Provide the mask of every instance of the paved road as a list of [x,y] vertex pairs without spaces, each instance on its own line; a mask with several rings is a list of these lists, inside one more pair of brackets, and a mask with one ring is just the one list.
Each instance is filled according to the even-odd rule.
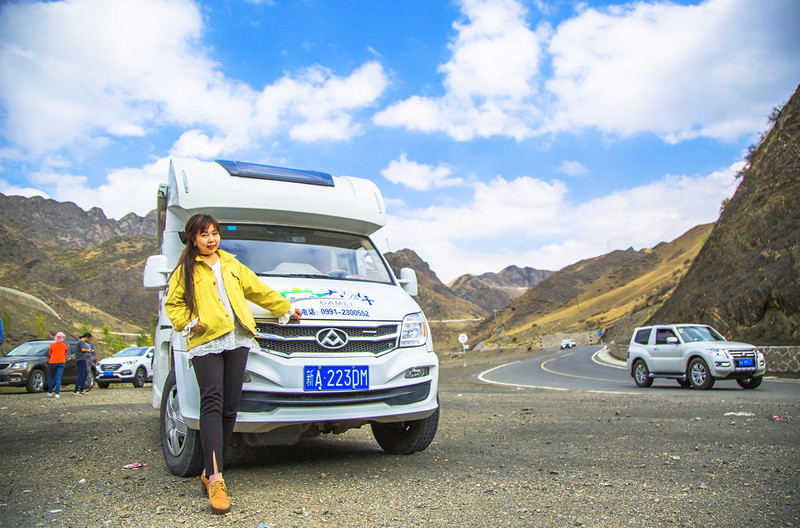
[[[0,526],[16,527],[255,528],[262,525],[272,528],[443,528],[590,527],[594,528],[669,527],[767,528],[800,526],[800,400],[764,397],[762,390],[688,391],[673,389],[639,390],[635,395],[529,389],[481,383],[474,376],[492,365],[488,361],[465,368],[455,361],[441,368],[441,420],[435,440],[427,450],[407,457],[383,454],[367,427],[338,435],[324,435],[290,447],[252,448],[238,446],[226,461],[225,479],[232,496],[232,513],[222,517],[211,515],[197,478],[178,478],[165,468],[159,442],[158,413],[150,405],[150,390],[121,386],[53,400],[18,389],[0,389],[0,476]],[[557,373],[562,365],[555,360],[545,366]],[[132,463],[143,464],[139,469],[124,469]]]
[[[640,394],[644,391],[694,394],[700,392],[681,388],[674,379],[656,379],[652,387],[648,389],[638,388],[627,371],[624,363],[602,353],[602,346],[581,346],[571,349],[557,351],[540,356],[497,366],[484,372],[479,376],[480,380],[488,383],[521,387],[560,390],[577,390],[621,394]],[[711,393],[735,391],[737,397],[782,398],[800,399],[800,381],[789,380],[766,379],[758,389],[745,392],[734,380],[716,381]]]

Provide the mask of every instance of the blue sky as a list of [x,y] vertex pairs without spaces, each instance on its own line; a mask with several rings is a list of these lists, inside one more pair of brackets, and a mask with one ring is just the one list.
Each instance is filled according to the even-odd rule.
[[157,184],[165,180],[170,156],[251,161],[367,178],[378,184],[388,205],[389,223],[373,237],[381,250],[415,249],[445,283],[465,273],[496,272],[511,264],[552,270],[617,249],[650,247],[718,217],[721,202],[733,194],[745,152],[767,130],[770,111],[788,101],[800,80],[800,1],[722,0],[631,3],[563,0],[323,1],[68,0],[57,2],[12,1],[0,4],[0,193],[45,197],[103,209],[108,217],[147,213],[154,206]]

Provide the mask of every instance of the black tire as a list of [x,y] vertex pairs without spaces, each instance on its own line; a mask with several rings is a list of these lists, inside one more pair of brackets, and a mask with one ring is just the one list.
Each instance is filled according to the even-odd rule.
[[96,380],[96,378],[95,374],[92,370],[88,370],[87,376],[86,380],[84,384],[83,391],[84,391],[88,392],[93,386]]
[[689,364],[687,375],[690,381],[692,388],[699,390],[705,390],[710,389],[714,386],[715,381],[711,374],[705,361],[701,358],[693,358]]
[[651,386],[653,382],[653,378],[650,377],[650,373],[648,368],[646,364],[643,360],[639,359],[634,363],[633,368],[633,375],[635,382],[637,386],[643,388],[647,388]]
[[109,383],[107,382],[100,382],[98,379],[97,383],[98,387],[102,389],[106,389],[109,387]]
[[438,428],[440,410],[438,406],[434,413],[425,419],[404,422],[390,423],[378,423],[374,421],[371,425],[373,434],[377,442],[384,451],[390,454],[403,455],[409,455],[416,452],[425,450],[432,442]]
[[135,388],[142,388],[147,380],[147,373],[143,367],[139,367],[135,373],[134,378],[132,383]]
[[183,477],[199,475],[203,468],[203,456],[200,441],[199,431],[191,429],[184,422],[181,414],[175,375],[174,371],[171,371],[165,383],[161,401],[159,430],[163,455],[168,469],[175,475]]
[[36,393],[43,392],[47,387],[47,376],[43,370],[39,368],[35,368],[30,372],[26,387],[27,393]]
[[750,378],[744,379],[737,379],[737,383],[744,389],[754,389],[760,386],[762,380],[762,376],[755,376]]
[[689,379],[686,377],[682,377],[684,378],[679,378],[676,380],[679,385],[683,388],[689,388],[691,387],[691,383]]

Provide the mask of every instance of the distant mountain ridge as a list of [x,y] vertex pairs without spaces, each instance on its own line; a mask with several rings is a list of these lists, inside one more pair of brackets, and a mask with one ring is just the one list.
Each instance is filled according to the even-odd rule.
[[0,291],[0,311],[9,343],[37,338],[32,322],[37,317],[42,317],[50,334],[60,330],[75,338],[81,324],[87,322],[96,329],[106,324],[115,332],[133,334],[147,327],[156,308],[157,294],[142,289],[141,282],[144,259],[155,251],[155,212],[143,217],[130,214],[119,220],[109,219],[98,207],[86,212],[71,201],[64,203],[38,197],[27,198],[0,194],[0,286],[34,296],[52,308],[61,319],[26,302],[22,296],[7,290]]
[[36,196],[30,198],[0,194],[0,225],[13,228],[42,247],[64,247],[86,249],[107,241],[116,236],[155,236],[156,222],[156,214],[153,210],[143,218],[131,213],[118,220],[107,218],[101,208],[94,207],[87,212],[72,202],[61,202]]
[[501,308],[514,299],[524,294],[532,287],[553,274],[552,271],[535,269],[530,267],[521,268],[512,264],[498,273],[485,273],[477,276],[470,274],[461,276],[453,280],[448,286],[458,297],[469,301],[479,306],[488,312]]
[[[515,343],[534,343],[538,336],[560,333],[596,332],[636,313],[650,313],[666,299],[688,269],[690,263],[702,246],[711,228],[709,224],[694,228],[674,241],[638,251],[632,249],[618,250],[565,267],[537,284],[526,293],[508,304],[515,309],[498,314],[498,321],[503,327],[505,335]],[[486,320],[475,331],[483,339],[488,339],[495,330],[494,321]]]

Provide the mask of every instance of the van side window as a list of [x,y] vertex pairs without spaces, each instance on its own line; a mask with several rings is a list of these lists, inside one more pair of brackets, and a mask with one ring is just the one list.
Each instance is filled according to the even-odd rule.
[[634,341],[639,344],[646,345],[648,344],[651,331],[650,327],[645,329],[641,329],[637,331],[635,336]]
[[662,329],[657,329],[656,340],[655,344],[667,344],[667,337],[677,337],[674,332],[670,329],[666,328]]

